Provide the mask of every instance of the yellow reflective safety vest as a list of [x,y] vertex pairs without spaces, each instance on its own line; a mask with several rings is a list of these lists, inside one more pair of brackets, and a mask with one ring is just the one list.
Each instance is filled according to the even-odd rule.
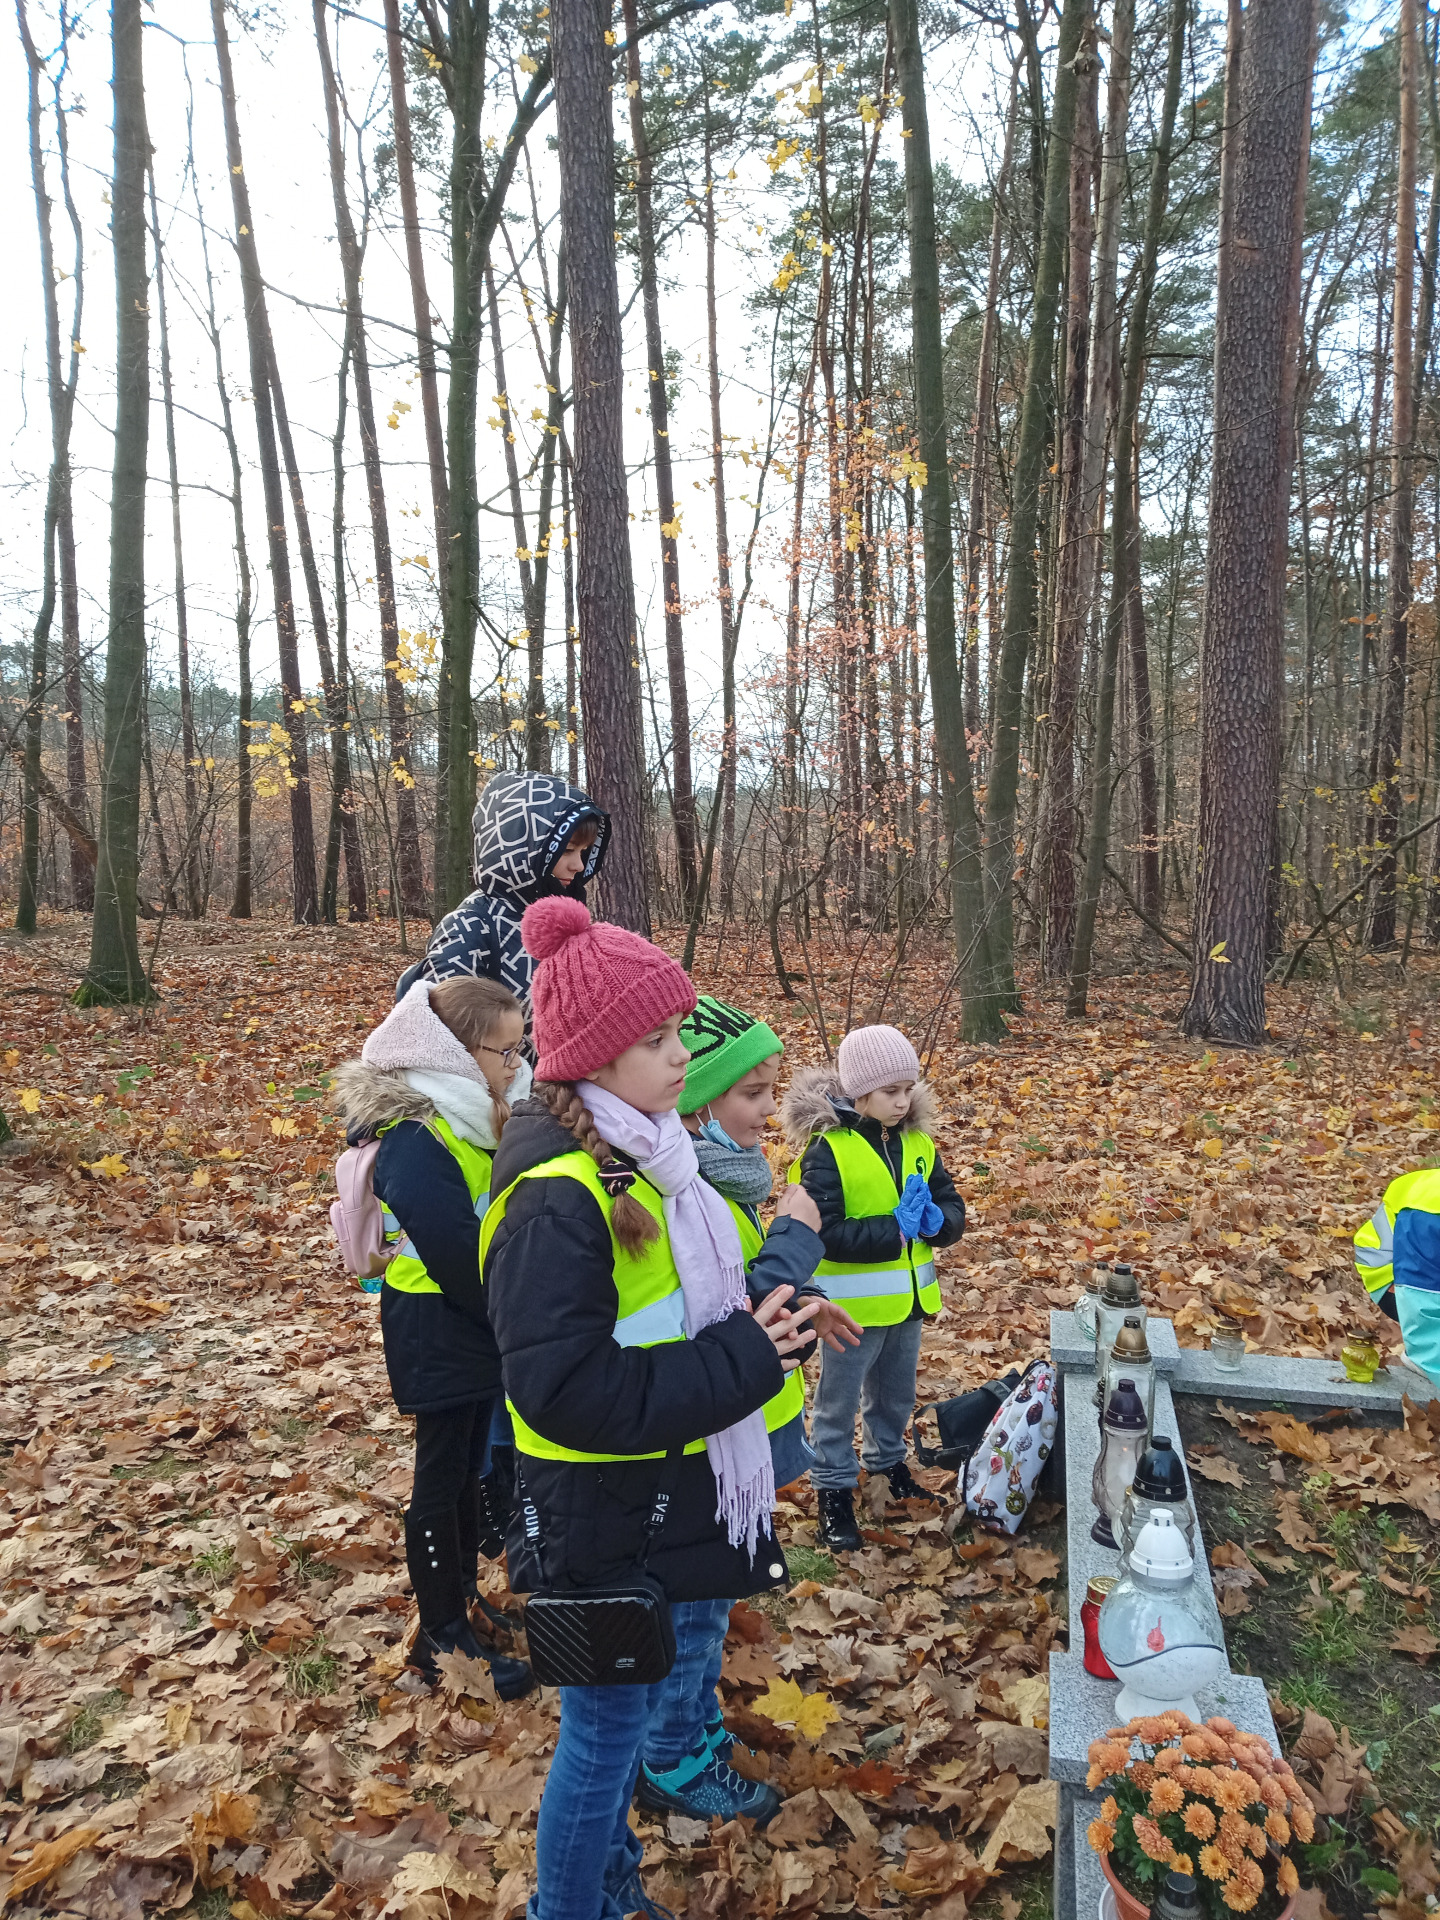
[[[571,1177],[587,1188],[598,1204],[610,1233],[619,1310],[611,1338],[623,1347],[647,1347],[685,1339],[683,1294],[664,1219],[661,1193],[642,1178],[637,1178],[629,1192],[651,1214],[660,1229],[658,1237],[634,1255],[621,1246],[613,1228],[614,1201],[604,1188],[592,1156],[577,1148],[527,1170],[493,1200],[482,1222],[480,1252],[482,1271],[494,1235],[503,1220],[508,1203],[523,1180]],[[664,1458],[663,1451],[639,1455],[582,1452],[558,1444],[531,1427],[510,1401],[516,1446],[521,1452],[548,1460],[603,1463],[633,1458]],[[687,1444],[686,1453],[700,1453],[706,1444],[703,1437]]]
[[[493,1155],[456,1134],[446,1121],[437,1115],[425,1124],[455,1158],[465,1179],[475,1213],[482,1217],[488,1207]],[[386,1237],[398,1241],[397,1253],[385,1271],[384,1283],[396,1291],[415,1294],[440,1293],[444,1290],[431,1278],[412,1241],[405,1235],[396,1217],[382,1204]]]
[[[804,1411],[804,1384],[802,1368],[796,1367],[787,1374],[785,1385],[763,1408],[767,1432],[773,1432],[786,1425]],[[765,1236],[764,1229],[745,1206],[725,1196],[739,1233],[743,1260],[747,1272],[763,1246]]]
[[[899,1263],[851,1263],[822,1260],[815,1273],[830,1299],[843,1306],[863,1328],[890,1326],[908,1319],[914,1298],[928,1316],[940,1312],[941,1297],[933,1256],[924,1241],[907,1240]],[[891,1166],[860,1132],[839,1127],[815,1136],[829,1144],[841,1177],[847,1218],[855,1219],[893,1213],[899,1198]],[[937,1155],[933,1138],[917,1130],[907,1130],[902,1137],[902,1167],[906,1175],[918,1171],[928,1179]],[[803,1154],[790,1166],[789,1182],[800,1184]]]
[[1423,1214],[1440,1216],[1440,1169],[1422,1169],[1400,1176],[1390,1183],[1379,1206],[1354,1237],[1355,1266],[1371,1296],[1378,1301],[1394,1282],[1395,1233],[1396,1223],[1402,1213],[1412,1210]]

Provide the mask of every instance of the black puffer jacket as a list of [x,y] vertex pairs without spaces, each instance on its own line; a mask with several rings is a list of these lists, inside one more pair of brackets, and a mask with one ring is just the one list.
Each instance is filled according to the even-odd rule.
[[[619,1309],[609,1232],[594,1196],[575,1180],[527,1180],[518,1188],[490,1245],[484,1271],[488,1315],[500,1347],[506,1393],[525,1422],[558,1444],[579,1451],[633,1456],[681,1445],[719,1430],[761,1407],[783,1385],[784,1371],[773,1345],[748,1313],[737,1313],[688,1340],[647,1348],[618,1346],[612,1336]],[[657,1461],[631,1458],[605,1463],[552,1461],[521,1454],[525,1483],[540,1513],[544,1542],[543,1566],[527,1550],[517,1521],[508,1543],[511,1585],[522,1593],[540,1585],[598,1586],[625,1580],[634,1572],[660,1471]],[[785,1580],[785,1560],[773,1538],[762,1537],[755,1560],[730,1544],[718,1520],[715,1480],[704,1451],[684,1456],[675,1495],[648,1564],[672,1601],[738,1598]],[[491,1193],[498,1197],[524,1171],[574,1148],[575,1141],[537,1098],[517,1104],[497,1154]]]
[[[610,836],[609,816],[582,791],[555,775],[511,773],[496,774],[481,792],[473,814],[475,890],[435,925],[424,958],[401,975],[396,995],[398,1001],[417,977],[441,981],[457,976],[485,976],[501,982],[527,1006],[535,961],[524,948],[519,925],[525,909],[544,894],[563,893],[584,901],[586,884],[600,871]],[[598,829],[579,878],[563,888],[551,878],[552,869],[576,830],[589,822]]]
[[[839,1127],[857,1132],[881,1155],[895,1181],[897,1205],[907,1177],[918,1168],[902,1164],[902,1134],[906,1127],[933,1135],[935,1116],[933,1095],[924,1081],[917,1082],[908,1115],[900,1128],[888,1130],[860,1115],[840,1090],[838,1077],[832,1068],[810,1068],[797,1075],[782,1105],[782,1121],[791,1150],[802,1153],[802,1181],[819,1209],[826,1258],[841,1263],[875,1263],[902,1259],[905,1242],[892,1212],[848,1219],[839,1167],[824,1134]],[[965,1226],[965,1205],[937,1151],[928,1181],[933,1200],[944,1215],[944,1227],[926,1244],[943,1249],[960,1240]],[[920,1317],[918,1297],[912,1303],[911,1318]]]

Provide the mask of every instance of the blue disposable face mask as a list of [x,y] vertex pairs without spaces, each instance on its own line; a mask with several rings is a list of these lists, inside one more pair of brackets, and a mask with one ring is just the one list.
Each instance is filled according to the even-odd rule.
[[699,1131],[706,1140],[717,1146],[736,1153],[747,1151],[732,1139],[718,1121],[711,1117],[700,1122]]

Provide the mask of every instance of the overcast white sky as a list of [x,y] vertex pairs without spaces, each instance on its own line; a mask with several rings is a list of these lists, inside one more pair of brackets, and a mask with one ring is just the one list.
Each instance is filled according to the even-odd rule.
[[[149,121],[170,273],[168,298],[177,401],[191,641],[196,668],[233,682],[234,559],[227,472],[208,344],[184,298],[202,285],[198,228],[186,161],[186,62],[193,87],[198,184],[210,226],[229,377],[247,471],[247,522],[252,558],[262,571],[254,641],[257,685],[274,669],[274,635],[248,404],[248,373],[232,250],[228,179],[208,9],[201,0],[158,0],[146,10],[145,55]],[[269,25],[231,28],[246,171],[278,353],[318,540],[328,553],[337,365],[341,276],[335,243],[319,73],[308,4],[282,0]],[[0,247],[11,289],[0,315],[0,485],[0,632],[7,643],[27,642],[39,585],[41,512],[49,448],[34,211],[29,182],[24,58],[13,24],[0,42]],[[108,491],[113,415],[113,284],[107,204],[111,157],[108,9],[92,0],[72,49],[72,168],[87,245],[83,360],[74,438],[77,538],[87,641],[102,634],[108,559]],[[671,436],[685,509],[681,559],[695,708],[703,714],[717,666],[707,389],[704,384],[703,255],[693,235],[669,243],[664,266],[679,284],[664,299],[663,328],[688,370]],[[765,433],[768,381],[765,346],[744,310],[743,294],[772,269],[754,233],[769,175],[757,161],[721,199],[725,432],[745,438]],[[421,415],[404,333],[371,324],[376,404],[383,417],[395,401],[412,403],[394,431],[381,427],[396,555],[434,555]],[[173,658],[173,591],[157,329],[152,317],[151,498],[146,552],[157,668]],[[357,118],[373,111],[371,146],[389,136],[388,95],[379,33],[354,18],[337,21],[341,71]],[[982,169],[985,157],[971,152],[963,108],[967,94],[981,111],[989,76],[972,56],[962,73],[958,47],[937,55],[931,84],[953,163]],[[412,324],[399,237],[388,229],[389,210],[370,238],[365,289],[367,313]],[[632,487],[638,608],[652,655],[659,649],[657,536],[638,529],[652,501],[643,475]],[[510,299],[503,322],[510,394],[522,421],[546,397],[522,312]],[[509,513],[483,520],[493,555],[491,615],[499,626],[520,627]],[[643,342],[637,301],[627,320],[630,456],[638,468],[648,452]],[[347,446],[348,560],[363,595],[369,570],[369,527],[354,431]],[[402,625],[434,627],[435,597],[422,572],[402,568]],[[733,541],[749,524],[752,473],[734,458],[727,473]],[[373,606],[351,608],[351,646],[361,664],[379,658]],[[482,427],[482,494],[503,494],[500,438]],[[436,236],[429,247],[430,287],[444,313],[449,270]],[[319,680],[297,563],[295,580],[305,672]],[[32,29],[43,51],[56,40],[47,0],[29,0]],[[752,607],[746,654],[774,644],[774,620]],[[559,673],[559,579],[553,581],[549,632]],[[57,260],[69,262],[69,228],[56,207]],[[785,489],[773,476],[768,501],[784,524]],[[542,169],[548,117],[531,141]],[[62,327],[68,326],[70,286],[61,286]],[[480,418],[493,413],[487,375]]]

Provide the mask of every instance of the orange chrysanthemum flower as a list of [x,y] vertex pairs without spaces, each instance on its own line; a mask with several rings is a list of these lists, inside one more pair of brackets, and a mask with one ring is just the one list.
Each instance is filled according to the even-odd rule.
[[1102,1769],[1102,1775],[1124,1771],[1129,1759],[1128,1745],[1118,1740],[1105,1739],[1090,1743],[1087,1756],[1092,1766]]
[[1264,1877],[1262,1869],[1255,1860],[1244,1860],[1236,1871],[1236,1877],[1258,1895],[1264,1888]]
[[1215,1734],[1230,1738],[1236,1735],[1240,1731],[1231,1720],[1222,1716],[1213,1716],[1205,1722],[1205,1726]]
[[1267,1835],[1264,1827],[1251,1823],[1248,1829],[1246,1844],[1250,1852],[1257,1858],[1263,1858],[1267,1850]]
[[1203,1842],[1210,1839],[1216,1831],[1217,1822],[1213,1810],[1202,1801],[1193,1801],[1185,1808],[1183,1819],[1184,1828],[1193,1837]]
[[1171,1863],[1172,1868],[1175,1872],[1194,1877],[1195,1871],[1195,1866],[1191,1856],[1187,1853],[1176,1851]]
[[1154,1766],[1158,1772],[1173,1775],[1181,1771],[1186,1765],[1185,1757],[1179,1746],[1170,1746],[1163,1749],[1155,1755]]
[[1221,1888],[1221,1896],[1227,1907],[1236,1912],[1248,1912],[1256,1906],[1258,1897],[1255,1891],[1244,1885],[1237,1878],[1233,1878]]
[[1223,1809],[1238,1811],[1248,1806],[1251,1800],[1251,1787],[1247,1776],[1238,1777],[1234,1771],[1227,1772],[1216,1770],[1213,1797]]
[[1286,1805],[1286,1792],[1279,1780],[1273,1777],[1268,1777],[1260,1783],[1260,1796],[1264,1805],[1271,1810],[1283,1812]]
[[1090,1821],[1087,1831],[1087,1839],[1092,1849],[1098,1854],[1108,1854],[1113,1848],[1115,1836],[1114,1827],[1099,1819]]
[[1118,1803],[1113,1795],[1107,1795],[1101,1806],[1099,1818],[1104,1821],[1113,1825],[1118,1821],[1120,1810]]
[[1292,1859],[1287,1855],[1282,1858],[1278,1869],[1277,1884],[1280,1894],[1288,1898],[1296,1893],[1299,1887],[1298,1871]]
[[1315,1830],[1314,1818],[1308,1804],[1297,1800],[1292,1805],[1290,1811],[1290,1820],[1296,1837],[1304,1844],[1308,1844],[1312,1841]]
[[1199,1856],[1199,1865],[1202,1873],[1208,1878],[1215,1881],[1225,1881],[1230,1875],[1230,1864],[1219,1848],[1213,1844],[1202,1847]]
[[1174,1852],[1173,1846],[1154,1821],[1143,1815],[1138,1815],[1133,1818],[1133,1828],[1137,1842],[1149,1858],[1159,1863],[1166,1864],[1172,1860]]
[[1159,1746],[1165,1739],[1168,1730],[1158,1716],[1141,1716],[1131,1722],[1131,1730],[1147,1746]]
[[1148,1793],[1152,1786],[1156,1777],[1155,1769],[1149,1762],[1132,1763],[1129,1769],[1129,1777],[1141,1790]]
[[1185,1715],[1176,1709],[1169,1709],[1158,1716],[1161,1725],[1171,1734],[1182,1734],[1193,1729],[1194,1723]]
[[1181,1741],[1181,1747],[1185,1754],[1198,1762],[1211,1758],[1209,1741],[1203,1732],[1194,1732],[1184,1736]]
[[1184,1792],[1178,1783],[1168,1776],[1161,1775],[1155,1778],[1149,1801],[1149,1811],[1157,1818],[1179,1811],[1184,1804]]
[[1092,1764],[1087,1771],[1085,1783],[1088,1791],[1093,1792],[1109,1776],[1107,1770],[1097,1764]]

